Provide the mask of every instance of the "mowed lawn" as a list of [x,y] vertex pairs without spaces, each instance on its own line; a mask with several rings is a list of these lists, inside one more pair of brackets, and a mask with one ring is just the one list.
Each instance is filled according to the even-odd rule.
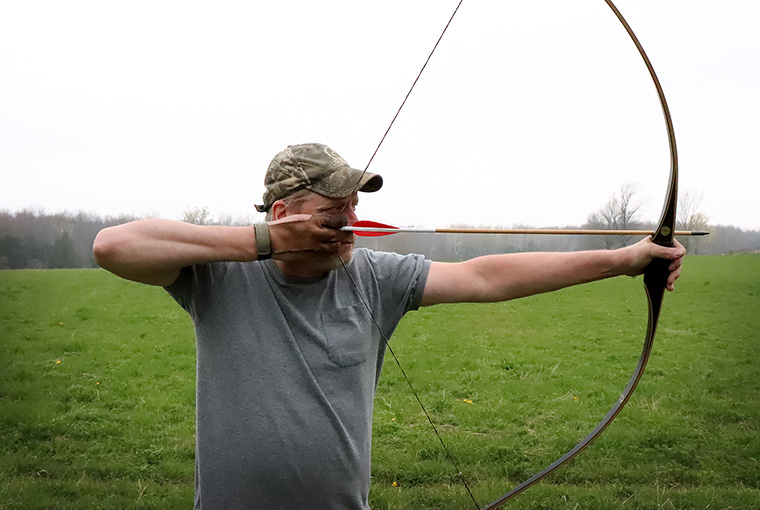
[[[0,509],[190,509],[193,501],[195,343],[189,317],[161,290],[123,281],[101,270],[0,271]],[[634,368],[644,340],[646,302],[641,279],[620,278],[508,303],[440,306],[408,314],[393,337],[392,345],[481,507],[555,460],[589,432],[615,402]],[[629,405],[601,438],[569,464],[503,507],[529,509],[760,509],[760,255],[689,256],[676,292],[667,294],[650,364]],[[465,509],[474,507],[390,354],[379,386],[375,409],[371,505],[375,509]]]

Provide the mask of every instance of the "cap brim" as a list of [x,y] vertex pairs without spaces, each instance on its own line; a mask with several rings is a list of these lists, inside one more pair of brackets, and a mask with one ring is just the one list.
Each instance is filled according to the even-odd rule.
[[383,178],[378,174],[365,172],[360,181],[358,189],[363,192],[373,192],[377,191],[382,188],[383,182]]
[[349,167],[345,167],[314,183],[305,188],[331,198],[344,198],[356,191],[369,192],[374,192],[379,190],[383,184],[383,180],[380,175],[355,169]]

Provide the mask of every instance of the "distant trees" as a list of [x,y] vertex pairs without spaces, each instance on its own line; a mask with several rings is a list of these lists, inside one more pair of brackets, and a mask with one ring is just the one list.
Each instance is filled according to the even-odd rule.
[[[608,201],[603,207],[589,215],[583,228],[606,230],[621,230],[632,229],[639,226],[636,216],[642,204],[636,197],[638,191],[635,185],[629,184],[624,184],[619,189]],[[613,249],[628,245],[631,240],[631,236],[614,236],[600,236],[596,241],[602,248]]]
[[23,269],[58,268],[81,267],[80,259],[75,250],[71,237],[68,232],[64,231],[55,239],[50,242],[41,241],[33,237],[21,237],[6,235],[0,238],[0,269]]
[[0,269],[38,268],[44,266],[45,250],[44,245],[33,238],[19,237],[9,235],[5,235],[0,240]]
[[47,259],[49,268],[73,268],[79,266],[79,262],[73,242],[68,231],[64,230],[51,244],[48,249],[49,250]]
[[226,226],[241,225],[251,225],[252,221],[248,218],[233,218],[233,216],[229,214],[220,214],[216,220],[212,220],[210,210],[206,207],[194,207],[185,210],[181,221],[198,225],[222,225]]
[[210,213],[207,207],[195,207],[190,209],[186,209],[183,213],[182,221],[188,223],[199,225],[206,225],[211,223],[210,218]]
[[700,243],[699,254],[716,254],[755,253],[760,253],[760,231],[747,231],[731,226],[709,226],[710,235]]
[[[679,197],[677,212],[677,228],[683,230],[708,230],[708,217],[698,210],[701,204],[702,196],[692,191],[687,191]],[[703,238],[684,238],[679,241],[687,248],[690,253],[699,254],[702,247]]]
[[131,221],[133,217],[104,218],[84,213],[74,215],[69,213],[47,214],[43,211],[24,210],[14,213],[0,210],[0,269],[31,269],[54,268],[96,267],[91,251],[94,238],[101,229],[109,226]]

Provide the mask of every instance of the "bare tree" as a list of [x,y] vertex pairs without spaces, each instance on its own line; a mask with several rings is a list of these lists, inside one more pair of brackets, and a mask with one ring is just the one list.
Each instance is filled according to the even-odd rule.
[[[706,230],[708,225],[709,218],[699,211],[702,199],[702,195],[692,191],[687,191],[680,196],[678,203],[677,228],[684,230]],[[696,254],[700,254],[701,238],[687,237],[681,240],[690,253]]]
[[193,224],[198,225],[206,225],[211,223],[210,218],[210,213],[207,207],[194,207],[191,209],[186,209],[183,213],[182,221]]
[[236,225],[235,221],[231,214],[223,213],[218,215],[216,222],[214,224],[218,225],[229,226]]
[[[624,230],[632,228],[637,221],[636,215],[643,204],[636,197],[638,190],[635,185],[626,183],[621,186],[616,194],[611,197],[605,206],[589,215],[586,224],[586,228],[608,230]],[[600,236],[597,241],[606,249],[611,249],[624,246],[630,243],[631,236]]]

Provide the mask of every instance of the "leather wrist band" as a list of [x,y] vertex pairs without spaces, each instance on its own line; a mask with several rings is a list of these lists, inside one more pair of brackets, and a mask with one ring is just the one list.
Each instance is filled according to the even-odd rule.
[[255,237],[255,241],[257,253],[257,260],[265,260],[271,258],[271,243],[268,225],[266,222],[254,224]]

